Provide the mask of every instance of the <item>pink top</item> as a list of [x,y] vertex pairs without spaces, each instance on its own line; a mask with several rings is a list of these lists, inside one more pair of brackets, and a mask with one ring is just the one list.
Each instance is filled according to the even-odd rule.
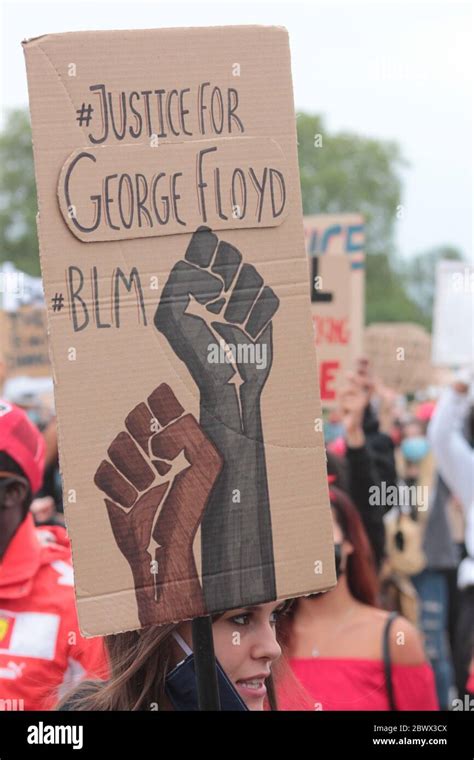
[[471,667],[471,668],[466,688],[466,690],[470,693],[474,694],[474,663]]
[[[316,657],[305,659],[290,659],[289,663],[296,679],[292,684],[287,676],[278,688],[278,705],[280,710],[337,710],[386,711],[390,710],[384,671],[384,665],[382,660],[347,658],[323,658]],[[392,664],[392,680],[395,703],[397,710],[439,710],[433,672],[428,662],[418,665],[404,665]],[[304,688],[298,688],[298,681]]]

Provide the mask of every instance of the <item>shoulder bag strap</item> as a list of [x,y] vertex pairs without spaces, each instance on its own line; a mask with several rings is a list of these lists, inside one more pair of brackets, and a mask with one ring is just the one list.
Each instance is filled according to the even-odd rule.
[[389,645],[390,641],[390,631],[393,621],[400,615],[395,611],[389,614],[389,616],[384,627],[383,636],[383,657],[385,677],[386,686],[389,700],[390,710],[395,711],[397,710],[395,702],[392,677],[392,670]]

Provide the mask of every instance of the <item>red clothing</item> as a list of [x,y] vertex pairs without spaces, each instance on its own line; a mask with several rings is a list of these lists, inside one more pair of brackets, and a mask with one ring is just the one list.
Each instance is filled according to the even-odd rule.
[[[318,710],[342,710],[381,711],[390,709],[385,678],[383,660],[324,658],[315,657],[307,659],[290,659],[290,665],[294,675],[310,698],[312,706],[305,705],[295,686],[288,681],[282,683],[278,691],[279,710],[313,709]],[[433,673],[430,666],[426,663],[419,665],[402,665],[392,664],[392,678],[395,703],[398,710],[439,710]]]
[[[107,677],[107,662],[102,638],[85,639],[81,636],[76,615],[70,547],[66,531],[61,527],[35,528],[33,518],[30,513],[16,531],[0,564],[0,709],[31,710],[52,709],[60,696],[84,677]],[[44,543],[48,533],[54,538],[52,542]]]
[[467,692],[474,694],[474,663],[471,667],[466,688]]

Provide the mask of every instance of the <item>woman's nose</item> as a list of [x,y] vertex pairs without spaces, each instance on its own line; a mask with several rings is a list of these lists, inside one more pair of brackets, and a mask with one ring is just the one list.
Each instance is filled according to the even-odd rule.
[[255,659],[267,659],[272,661],[278,658],[281,654],[281,648],[276,638],[275,628],[269,624],[260,626],[258,631],[256,631],[256,636],[255,643],[253,648],[252,655]]

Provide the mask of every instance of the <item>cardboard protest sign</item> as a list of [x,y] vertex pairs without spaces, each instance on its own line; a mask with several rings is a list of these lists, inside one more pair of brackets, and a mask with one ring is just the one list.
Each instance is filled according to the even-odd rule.
[[0,353],[6,366],[6,376],[11,377],[26,375],[35,377],[51,376],[51,367],[49,359],[46,314],[46,308],[30,306],[24,306],[14,311],[0,311]]
[[443,260],[438,263],[436,274],[436,284],[433,321],[433,334],[432,355],[433,363],[438,366],[455,367],[474,367],[474,267],[462,262],[449,260]]
[[364,316],[364,285],[365,281],[364,226],[363,218],[357,214],[342,214],[328,215],[324,214],[304,217],[306,248],[310,261],[310,286],[314,335],[319,371],[319,382],[323,406],[330,408],[337,404],[337,393],[353,363],[362,351]]
[[411,393],[427,387],[434,382],[434,375],[431,363],[431,336],[422,326],[411,323],[373,323],[365,328],[364,337],[364,352],[369,360],[374,373],[378,377],[388,386],[402,394]]
[[335,583],[331,524],[320,416],[302,223],[288,36],[284,28],[226,27],[59,34],[25,42],[39,204],[41,259],[51,338],[66,519],[72,541],[79,620],[84,635],[107,634],[326,589]]

